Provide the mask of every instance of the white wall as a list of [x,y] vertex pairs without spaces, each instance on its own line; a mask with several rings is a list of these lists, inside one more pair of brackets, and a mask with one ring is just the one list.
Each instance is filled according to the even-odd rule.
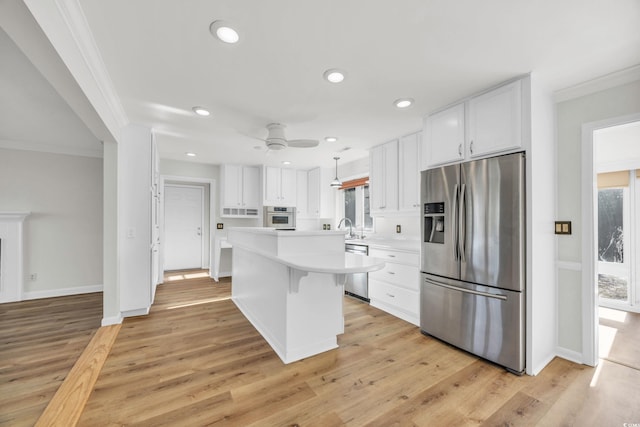
[[557,219],[572,221],[573,235],[557,237],[558,283],[558,343],[559,351],[582,356],[583,346],[582,332],[584,327],[582,319],[582,239],[581,184],[582,132],[581,128],[583,124],[623,116],[640,112],[640,80],[558,103],[556,109],[558,174],[557,191]]
[[[86,157],[7,149],[0,148],[0,211],[32,211],[25,223],[25,280],[24,299],[45,297],[101,290],[103,281],[103,228],[103,175],[102,159]],[[37,281],[28,280],[29,274],[37,274]]]

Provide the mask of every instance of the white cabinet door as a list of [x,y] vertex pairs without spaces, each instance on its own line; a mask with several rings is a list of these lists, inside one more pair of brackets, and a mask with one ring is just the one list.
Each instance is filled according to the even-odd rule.
[[522,143],[521,123],[522,119],[522,106],[521,81],[519,80],[469,100],[468,119],[468,128],[469,136],[468,153],[469,157],[475,157],[521,147]]
[[242,174],[242,166],[234,165],[222,165],[222,172],[221,182],[222,186],[222,207],[240,207],[242,203],[242,187],[243,183]]
[[425,119],[423,135],[423,154],[425,158],[424,168],[435,165],[458,161],[463,159],[465,154],[465,107],[464,103],[460,103],[437,113],[430,115]]
[[308,202],[308,175],[307,171],[296,171],[296,210],[297,218],[305,218],[309,217]]
[[259,205],[260,172],[258,167],[254,166],[242,166],[242,207],[258,209]]
[[296,206],[297,177],[295,169],[281,169],[281,175],[280,173],[281,181],[280,185],[281,193],[281,204],[288,206]]
[[421,159],[421,133],[411,134],[400,139],[399,146],[399,210],[417,212],[417,209],[420,205],[420,181]]
[[309,217],[316,218],[320,217],[320,168],[316,168],[308,171],[308,213]]
[[280,168],[272,167],[265,167],[264,180],[264,205],[281,205],[281,172]]
[[370,149],[370,204],[372,214],[391,213],[398,211],[398,141],[395,140]]

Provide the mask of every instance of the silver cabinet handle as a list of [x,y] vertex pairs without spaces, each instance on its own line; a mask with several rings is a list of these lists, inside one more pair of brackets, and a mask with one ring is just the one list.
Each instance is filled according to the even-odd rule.
[[475,141],[471,140],[470,143],[470,153],[473,154],[473,142]]
[[462,156],[462,144],[459,144],[458,151],[459,155]]
[[397,257],[396,256],[391,254],[388,254],[388,257],[393,258]]
[[389,270],[388,274],[393,275],[395,275],[397,273],[390,271]]
[[386,294],[386,295],[392,298],[395,298],[395,295],[387,293]]

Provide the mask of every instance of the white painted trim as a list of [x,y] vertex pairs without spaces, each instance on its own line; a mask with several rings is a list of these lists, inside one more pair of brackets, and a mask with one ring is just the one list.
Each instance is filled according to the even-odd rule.
[[556,350],[557,355],[562,358],[573,362],[579,364],[584,364],[583,357],[582,359],[582,354],[579,352],[561,347],[558,347]]
[[634,122],[640,120],[640,114],[636,113],[615,118],[611,118],[595,122],[586,123],[582,125],[582,186],[581,190],[582,202],[582,302],[582,319],[583,363],[592,366],[597,366],[599,357],[598,352],[598,304],[596,268],[597,263],[595,245],[595,240],[597,221],[597,212],[594,207],[597,184],[596,168],[594,156],[594,149],[593,132],[599,129]]
[[135,310],[122,311],[121,314],[122,318],[127,317],[144,316],[148,314],[150,309],[150,307],[146,307],[148,308],[134,309]]
[[107,326],[111,325],[120,324],[123,322],[123,318],[120,314],[119,316],[104,317],[101,322],[101,326]]
[[104,291],[101,283],[100,285],[91,285],[76,287],[62,288],[46,290],[23,292],[23,300],[31,300],[66,296],[100,292]]
[[42,152],[67,155],[96,158],[103,158],[103,153],[102,149],[88,149],[76,147],[70,147],[46,143],[26,142],[22,141],[0,140],[0,148],[16,150]]
[[578,262],[561,261],[557,261],[556,265],[558,269],[568,270],[575,271],[581,271],[582,269],[582,263]]
[[640,65],[636,65],[628,68],[605,75],[567,88],[556,91],[553,96],[555,102],[558,103],[588,95],[597,92],[640,80]]
[[126,126],[129,122],[121,102],[109,75],[81,6],[79,0],[56,0],[56,4],[85,64],[109,109],[116,122],[122,127]]
[[613,162],[599,163],[597,165],[597,173],[603,173],[615,171],[631,170],[636,169],[640,169],[640,161],[637,159],[624,159],[626,160],[612,161]]

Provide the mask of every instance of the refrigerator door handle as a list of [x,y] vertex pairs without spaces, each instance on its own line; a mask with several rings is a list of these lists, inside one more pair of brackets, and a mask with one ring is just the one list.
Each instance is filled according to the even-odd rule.
[[462,184],[460,194],[459,200],[460,206],[458,215],[459,217],[459,238],[459,257],[462,261],[466,261],[466,184]]
[[454,199],[451,216],[452,216],[452,224],[451,228],[453,245],[454,259],[457,260],[459,259],[459,246],[458,225],[457,227],[458,219],[458,201],[459,195],[458,188],[458,184],[455,184],[454,191]]
[[430,279],[425,278],[424,281],[429,284],[442,287],[453,290],[480,296],[491,298],[498,299],[506,301],[508,296],[504,295],[499,295],[478,291],[462,288],[450,285]]

